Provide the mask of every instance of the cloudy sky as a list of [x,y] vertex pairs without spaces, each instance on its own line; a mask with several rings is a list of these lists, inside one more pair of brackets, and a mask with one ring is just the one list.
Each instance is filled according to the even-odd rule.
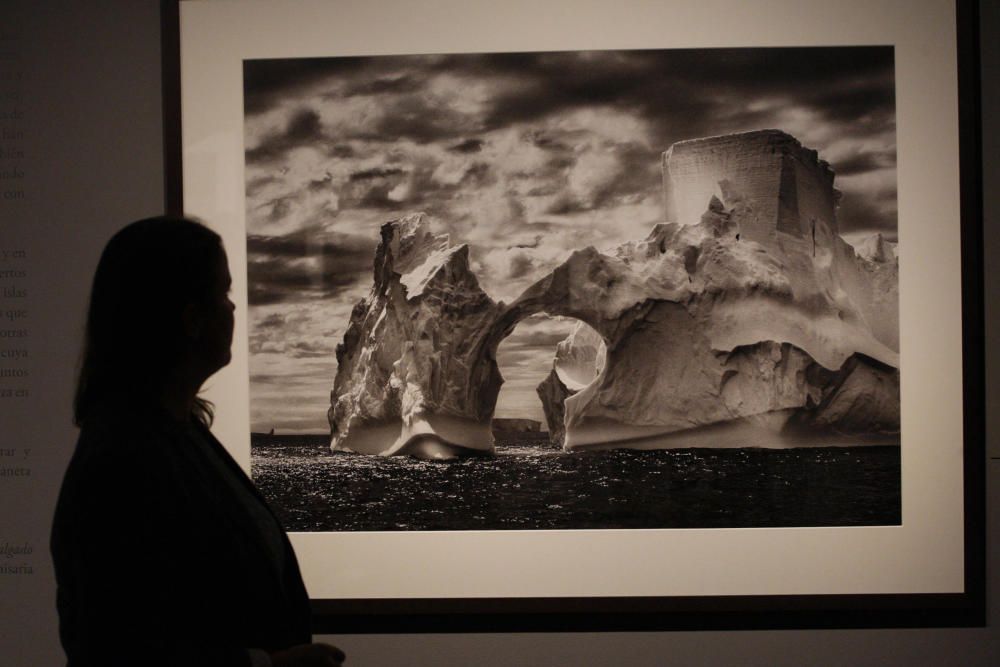
[[[892,48],[841,48],[687,50],[435,55],[246,61],[244,70],[252,430],[323,432],[336,365],[333,351],[343,335],[353,304],[370,290],[372,260],[380,224],[414,211],[425,211],[454,242],[470,243],[473,269],[492,298],[509,301],[576,249],[590,244],[602,248],[645,236],[662,217],[660,154],[678,140],[766,128],[782,129],[817,151],[837,171],[836,185],[844,194],[838,215],[842,234],[852,242],[878,231],[896,239],[895,109]],[[506,379],[497,415],[542,418],[534,386],[547,374],[555,345],[574,323],[536,317],[522,323],[500,348],[499,363]]]

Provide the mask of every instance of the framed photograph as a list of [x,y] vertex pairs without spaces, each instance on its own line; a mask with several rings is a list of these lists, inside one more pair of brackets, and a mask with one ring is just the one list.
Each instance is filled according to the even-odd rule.
[[255,481],[290,533],[323,632],[960,625],[984,623],[984,432],[975,5],[962,2],[821,2],[512,3],[338,3],[280,0],[271,2],[167,2],[164,6],[168,209],[200,218],[222,234],[228,251],[238,312],[232,363],[209,382],[218,436]]

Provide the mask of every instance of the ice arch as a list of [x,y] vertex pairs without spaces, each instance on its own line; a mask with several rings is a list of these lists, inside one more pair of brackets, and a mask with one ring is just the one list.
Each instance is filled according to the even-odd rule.
[[[333,449],[382,454],[407,454],[435,458],[492,451],[491,421],[502,379],[496,361],[497,346],[524,318],[539,312],[576,318],[596,331],[607,351],[605,366],[593,382],[575,392],[548,392],[546,411],[564,414],[564,448],[764,445],[789,423],[867,433],[898,429],[898,354],[874,336],[860,310],[830,281],[851,267],[826,272],[809,268],[806,257],[788,256],[735,238],[732,214],[714,203],[698,225],[657,225],[647,238],[603,254],[592,248],[580,250],[508,305],[492,301],[469,270],[467,245],[452,246],[446,236],[432,234],[422,215],[412,216],[383,226],[371,295],[356,306],[338,354],[339,367],[329,411]],[[871,273],[890,269],[847,254],[842,255]]]
[[[574,318],[560,318],[563,322],[554,325],[556,332],[548,328],[546,339],[552,341],[552,333],[556,334],[558,341],[546,346],[544,350],[536,349],[528,362],[530,370],[521,369],[518,376],[511,375],[513,368],[505,363],[503,351],[506,344],[517,338],[516,333],[501,337],[496,357],[505,381],[499,392],[493,428],[502,430],[508,423],[507,418],[496,419],[502,412],[511,410],[510,396],[505,401],[504,392],[521,392],[516,407],[518,416],[541,421],[552,443],[563,446],[567,414],[565,403],[568,398],[584,390],[596,380],[605,364],[606,346],[603,337],[582,321]],[[520,319],[511,330],[517,332],[521,322],[531,321],[532,315]],[[516,386],[507,389],[513,380]],[[547,329],[528,329],[537,332]]]

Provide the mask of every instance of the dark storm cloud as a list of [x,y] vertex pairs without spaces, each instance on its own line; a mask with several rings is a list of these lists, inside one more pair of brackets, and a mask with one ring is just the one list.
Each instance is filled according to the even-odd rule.
[[248,163],[255,163],[275,161],[285,156],[288,151],[298,147],[323,144],[329,142],[328,138],[324,136],[319,115],[312,109],[303,108],[296,111],[289,120],[284,130],[264,137],[257,146],[246,151],[245,157]]
[[[406,139],[423,145],[446,137],[457,138],[479,128],[477,121],[442,104],[430,101],[426,92],[427,78],[431,73],[447,69],[450,58],[438,56],[386,56],[382,57],[361,57],[247,61],[244,66],[245,113],[250,116],[275,108],[283,102],[310,92],[330,104],[356,97],[379,97],[379,116],[373,127],[345,137],[384,142],[391,142]],[[258,157],[268,157],[271,151],[264,150]]]
[[[509,249],[518,248],[532,249],[540,246],[542,242],[542,235],[538,234],[531,243],[521,243],[509,246],[508,247]],[[548,230],[552,226],[542,223],[536,223],[536,226]]]
[[350,144],[340,144],[329,147],[328,156],[336,158],[350,158],[356,155],[355,149]]
[[566,215],[585,211],[591,208],[577,198],[569,194],[565,194],[558,197],[546,208],[544,212],[551,215]]
[[876,120],[880,122],[891,122],[895,101],[894,92],[891,86],[886,86],[887,81],[879,79],[860,83],[847,81],[817,92],[813,95],[802,95],[808,105],[822,112],[826,119],[846,123],[858,123]]
[[465,171],[460,182],[461,186],[482,187],[486,187],[496,182],[497,178],[496,174],[492,167],[488,164],[483,162],[475,162],[468,167]]
[[758,127],[765,114],[748,108],[749,101],[775,98],[819,112],[827,121],[852,122],[865,118],[883,119],[893,111],[893,55],[891,47],[853,47],[849,48],[667,50],[587,53],[498,54],[473,58],[465,68],[493,74],[517,74],[523,83],[498,95],[484,124],[491,129],[519,122],[531,122],[553,113],[577,107],[600,105],[638,112],[660,130],[660,141],[666,145],[683,139]]
[[484,143],[481,139],[470,138],[449,147],[448,150],[452,152],[467,154],[481,152]]
[[852,196],[845,194],[837,211],[837,219],[841,234],[872,233],[880,232],[891,240],[895,240],[897,233],[898,225],[895,192],[882,194],[881,200],[872,201],[872,197]]
[[288,123],[285,134],[285,139],[291,142],[299,144],[310,142],[322,138],[322,133],[319,115],[314,110],[308,109],[302,109],[294,114]]
[[382,116],[377,121],[374,134],[361,134],[361,138],[375,141],[392,142],[402,140],[407,140],[420,144],[452,140],[465,135],[471,129],[478,129],[478,120],[444,106],[432,104],[424,95],[416,94],[402,97],[381,107]]
[[[506,169],[506,177],[531,182],[529,196],[560,195],[548,206],[547,213],[563,215],[612,206],[658,188],[659,153],[677,140],[781,125],[784,113],[797,113],[820,132],[817,136],[889,139],[871,143],[880,149],[861,149],[831,165],[840,176],[851,176],[894,166],[894,57],[892,47],[849,47],[845,48],[768,48],[436,55],[247,61],[244,71],[248,115],[300,94],[320,95],[332,103],[353,97],[377,98],[378,117],[369,126],[343,130],[336,138],[325,136],[316,110],[301,106],[280,131],[272,133],[247,153],[247,162],[276,161],[297,146],[310,145],[345,159],[359,157],[356,150],[379,150],[364,142],[381,144],[389,165],[354,171],[349,185],[337,192],[341,209],[357,208],[394,213],[403,208],[420,207],[430,212],[450,213],[445,203],[460,191],[496,183],[496,171],[487,163],[472,164],[460,182],[442,183],[431,176],[436,164],[395,166],[393,143],[405,139],[420,145],[437,144],[449,152],[471,156],[484,151],[483,131],[520,126],[523,140],[552,155],[542,169],[522,174]],[[579,132],[535,124],[557,113],[604,107],[645,119],[652,134],[630,144],[608,145],[605,150],[618,155],[622,169],[584,195],[569,193],[565,178],[579,156]],[[459,111],[444,94],[432,94],[430,83],[438,73],[487,86],[482,109]],[[892,224],[884,206],[850,201],[842,214],[845,230],[873,218],[879,226]],[[270,221],[282,221],[294,202],[284,198],[268,201]],[[248,183],[248,194],[272,182],[265,177]],[[327,187],[323,180],[310,183],[309,188]],[[804,139],[823,156],[824,147]]]
[[273,184],[278,183],[278,179],[271,175],[267,175],[250,179],[247,183],[246,190],[247,196],[253,196],[261,189],[266,186]]
[[285,326],[286,320],[283,314],[276,313],[272,313],[254,325],[258,329],[280,329]]
[[[389,93],[411,93],[421,91],[425,82],[422,78],[414,76],[376,76],[369,79],[355,80],[350,82],[343,92],[336,97],[344,97],[377,95]],[[386,64],[392,61],[386,60]]]
[[841,48],[810,47],[800,48],[702,49],[691,49],[675,51],[642,51],[632,52],[648,66],[641,68],[650,79],[656,80],[658,72],[665,71],[672,80],[696,83],[700,80],[712,89],[731,88],[769,93],[786,90],[810,91],[815,94],[824,94],[836,89],[857,90],[859,83],[892,75],[893,57],[892,47],[849,47]]
[[[379,167],[355,172],[351,174],[346,185],[339,190],[338,195],[341,207],[347,209],[365,209],[391,214],[405,207],[410,207],[414,202],[390,197],[390,193],[400,184],[407,179],[424,181],[428,179],[422,174],[411,174],[402,169],[393,167]],[[434,189],[425,183],[426,188],[421,194],[430,195]]]
[[305,188],[311,192],[320,192],[328,190],[332,187],[332,177],[327,173],[323,178],[310,180]]
[[530,274],[535,268],[534,263],[531,257],[527,255],[515,255],[510,261],[508,276],[511,279],[516,279]]
[[400,200],[391,198],[389,194],[392,188],[389,186],[379,186],[368,189],[360,199],[356,200],[356,206],[357,208],[388,212],[398,211],[404,208],[409,208],[409,204]]
[[624,76],[618,57],[613,64],[609,58],[593,57],[585,52],[514,54],[496,54],[485,56],[478,64],[483,71],[516,76],[522,80],[521,85],[505,91],[495,99],[492,113],[486,122],[489,127],[505,126],[513,122],[531,121],[556,111],[586,105],[609,104],[626,100],[631,96],[630,92],[642,83],[632,77]]
[[[537,194],[554,194],[558,195],[546,209],[546,213],[554,215],[563,215],[586,211],[597,210],[621,204],[630,196],[643,195],[654,192],[660,187],[661,175],[659,160],[659,151],[652,151],[634,143],[623,143],[600,149],[602,155],[614,155],[617,159],[617,168],[603,182],[587,193],[585,201],[565,188],[555,186],[554,181],[550,187],[551,191],[539,190]],[[575,165],[577,158],[567,154],[564,162],[554,163],[562,165],[557,171],[567,170]]]
[[[418,209],[432,215],[440,215],[445,218],[450,217],[448,202],[459,193],[486,187],[496,183],[497,175],[492,166],[483,162],[471,162],[463,171],[461,177],[452,183],[443,183],[433,177],[437,162],[427,161],[411,165],[412,172],[395,167],[366,169],[350,175],[348,184],[340,189],[338,193],[341,208],[346,209],[356,208],[377,211],[390,215],[404,209]],[[408,185],[406,197],[390,195],[395,188],[404,182]]]
[[[310,92],[328,100],[346,97],[420,92],[425,84],[424,72],[440,69],[443,56],[388,56],[370,57],[364,56],[281,59],[261,59],[244,61],[244,108],[247,115],[258,114],[272,109],[288,98]],[[334,79],[342,85],[338,88],[329,84]]]
[[290,211],[292,207],[293,197],[281,197],[266,201],[260,206],[267,211],[266,218],[269,222],[280,222]]
[[[681,118],[668,111],[670,118],[685,121],[680,123],[692,137],[764,127],[773,123],[773,114],[782,108],[802,110],[814,114],[822,124],[851,124],[850,135],[857,136],[882,133],[894,118],[893,60],[891,48],[880,48],[760,49],[685,52],[685,58],[690,60],[690,75],[676,77],[673,83],[655,87],[643,109],[651,119],[658,109],[670,109],[670,100],[678,92],[690,97],[702,113],[693,114],[691,109],[685,110]],[[775,102],[778,109],[755,106],[752,102]],[[666,144],[688,137],[665,136]]]
[[293,209],[297,200],[302,196],[298,194],[296,194],[267,200],[257,207],[265,211],[265,218],[268,222],[275,223],[281,222]]
[[630,195],[643,194],[656,191],[661,185],[661,173],[659,161],[659,151],[650,152],[640,146],[631,143],[617,145],[613,150],[618,159],[619,167],[614,176],[596,190],[593,195],[593,208],[602,208],[607,205],[620,203],[623,198]]
[[552,131],[534,130],[525,133],[524,138],[536,147],[550,152],[561,153],[571,152],[573,148],[572,139],[568,133],[557,133]]
[[546,166],[546,171],[550,177],[544,179],[540,179],[542,182],[531,187],[526,194],[533,197],[541,197],[559,194],[565,188],[565,182],[550,176],[560,173],[572,166],[573,161],[571,161],[562,166],[555,166],[555,163],[551,162]]
[[396,168],[373,168],[355,172],[350,175],[350,181],[358,181],[375,179],[401,175],[405,173],[402,169]]
[[323,234],[313,230],[301,230],[284,236],[272,237],[249,235],[247,241],[249,289],[250,305],[260,305],[336,296],[364,281],[369,280],[374,252],[374,240],[340,234]]
[[895,152],[882,152],[860,153],[846,159],[839,160],[836,165],[832,165],[837,176],[850,176],[862,174],[887,168],[894,168],[896,164]]
[[354,74],[364,67],[369,58],[345,58],[285,59],[272,59],[246,60],[243,65],[244,107],[246,115],[253,115],[267,111],[289,97],[338,73]]
[[[632,51],[481,54],[247,61],[244,68],[247,112],[251,114],[335,75],[344,85],[329,100],[360,95],[383,95],[386,102],[374,139],[388,140],[408,139],[421,144],[450,138],[456,147],[473,150],[476,144],[469,143],[468,132],[502,128],[516,123],[533,122],[550,114],[580,107],[607,106],[640,114],[658,128],[657,141],[665,146],[678,140],[747,129],[758,129],[766,113],[748,108],[751,101],[771,98],[815,111],[829,122],[853,123],[867,120],[878,126],[891,119],[894,108],[892,47],[813,48],[794,48],[636,50]],[[474,77],[487,82],[499,82],[481,119],[429,102],[423,85],[435,73]]]

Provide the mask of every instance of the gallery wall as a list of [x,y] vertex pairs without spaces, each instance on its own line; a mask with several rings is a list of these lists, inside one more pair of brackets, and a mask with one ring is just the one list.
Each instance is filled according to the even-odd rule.
[[[0,564],[8,568],[0,576],[0,662],[16,667],[60,664],[52,571],[48,558],[48,528],[61,476],[71,453],[75,434],[70,415],[72,385],[89,279],[104,241],[126,221],[162,212],[163,190],[159,3],[155,0],[111,0],[96,2],[6,0],[0,8],[0,110],[17,108],[20,112],[3,118],[0,150],[0,253],[1,269],[20,272],[20,279],[0,281],[16,291],[5,292],[0,309],[25,335],[8,347],[26,353],[3,365],[23,372],[16,387],[27,394],[0,400],[0,450],[13,451],[0,460],[5,469],[22,471],[0,477]],[[991,609],[1000,604],[1000,589],[990,575],[991,624],[988,628],[724,632],[454,634],[396,635],[335,636],[324,638],[345,648],[351,665],[596,665],[827,664],[882,665],[945,664],[983,665],[1000,663],[1000,617]],[[991,37],[1000,25],[1000,9],[988,1],[983,8],[984,180],[986,184],[986,258],[1000,252],[998,142],[1000,50]],[[986,291],[987,401],[990,415],[1000,414],[996,345],[1000,340],[1000,282],[987,262]],[[988,426],[988,459],[990,571],[997,565],[1000,494],[1000,420],[990,416]],[[177,544],[177,567],[197,567],[196,545]]]

